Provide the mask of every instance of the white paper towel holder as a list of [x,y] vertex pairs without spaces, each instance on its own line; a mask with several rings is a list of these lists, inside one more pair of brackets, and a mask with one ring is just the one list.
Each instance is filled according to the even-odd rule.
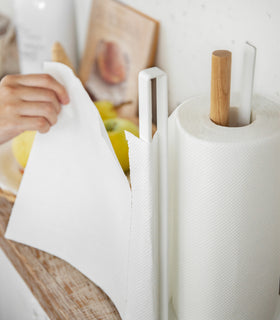
[[169,298],[168,281],[168,146],[167,142],[168,136],[168,103],[167,74],[157,67],[153,67],[148,69],[142,70],[139,74],[139,120],[140,138],[148,143],[152,143],[152,110],[153,106],[152,99],[152,80],[155,79],[156,83],[156,101],[157,129],[158,143],[157,147],[158,171],[155,176],[157,189],[158,198],[153,201],[157,201],[158,213],[158,254],[159,288],[158,292],[159,316],[159,320],[168,320],[168,302]]

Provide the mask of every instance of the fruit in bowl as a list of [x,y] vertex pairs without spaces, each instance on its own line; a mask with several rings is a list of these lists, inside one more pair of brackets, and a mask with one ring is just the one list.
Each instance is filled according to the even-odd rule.
[[100,101],[95,101],[94,103],[99,112],[102,119],[103,120],[114,118],[118,117],[117,116],[117,113],[113,104],[113,103],[107,100],[98,100]]
[[21,170],[23,171],[26,166],[33,142],[35,137],[36,131],[25,131],[13,139],[12,144],[12,150],[15,158],[20,166]]
[[[104,124],[108,134],[114,150],[124,172],[127,172],[129,169],[128,144],[125,135],[125,130],[130,132],[136,136],[139,136],[139,131],[138,126],[129,120],[120,118],[113,118],[104,120]],[[20,166],[21,172],[23,172],[26,166],[33,142],[35,137],[36,131],[26,131],[13,139],[12,144],[12,150],[15,158]]]
[[125,135],[125,130],[128,131],[138,137],[139,135],[139,129],[134,123],[129,120],[121,118],[117,118],[111,119],[104,120],[104,124],[108,134],[114,150],[121,165],[124,172],[128,172],[129,168],[128,144]]

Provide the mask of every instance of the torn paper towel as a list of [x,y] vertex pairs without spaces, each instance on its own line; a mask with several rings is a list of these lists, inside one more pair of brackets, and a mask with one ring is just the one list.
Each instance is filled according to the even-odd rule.
[[126,315],[127,319],[137,319],[158,320],[158,272],[157,249],[157,239],[158,235],[157,224],[157,215],[152,213],[156,212],[155,204],[155,200],[157,196],[156,185],[152,183],[156,181],[154,176],[155,172],[152,157],[156,161],[154,153],[157,149],[157,135],[155,135],[151,143],[139,139],[127,131],[126,134],[129,146],[130,172],[132,188],[132,209],[131,230],[129,260],[128,277],[128,297],[136,297],[128,302]]
[[[113,301],[123,320],[156,319],[154,286],[153,279],[151,229],[150,223],[152,213],[149,209],[150,196],[146,197],[147,190],[139,190],[139,185],[135,183],[135,188],[143,194],[137,192],[138,207],[131,206],[131,190],[127,179],[114,153],[109,139],[99,114],[80,82],[68,67],[58,63],[45,63],[45,71],[53,76],[65,86],[70,96],[70,104],[63,107],[57,123],[47,134],[37,134],[34,143],[11,216],[6,234],[7,238],[32,246],[57,256],[69,262],[104,290]],[[139,139],[128,134],[131,148],[142,155],[138,158],[136,154],[131,161],[131,166],[139,166],[138,159],[148,159],[149,148]],[[132,176],[132,181],[137,180],[135,172]],[[149,164],[141,163],[143,169]],[[142,207],[148,211],[141,212]]]

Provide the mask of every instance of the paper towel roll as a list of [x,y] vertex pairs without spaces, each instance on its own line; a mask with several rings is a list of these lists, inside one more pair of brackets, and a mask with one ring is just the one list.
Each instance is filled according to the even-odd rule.
[[209,100],[204,97],[190,99],[177,108],[170,120],[170,153],[172,166],[170,175],[172,195],[171,204],[174,215],[174,235],[173,258],[174,263],[172,285],[174,309],[179,320],[271,320],[275,312],[279,290],[280,258],[279,250],[280,238],[280,109],[275,103],[258,96],[253,99],[252,123],[244,127],[235,128],[217,126],[209,120]]

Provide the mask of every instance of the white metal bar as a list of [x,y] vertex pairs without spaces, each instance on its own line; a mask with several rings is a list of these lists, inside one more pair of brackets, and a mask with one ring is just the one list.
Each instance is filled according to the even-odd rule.
[[255,68],[256,54],[256,47],[248,42],[246,42],[244,50],[243,65],[243,69],[241,81],[240,100],[240,106],[238,112],[238,125],[243,126],[248,125],[251,121],[251,108],[253,91],[254,79]]
[[148,142],[152,142],[152,87],[151,80],[156,78],[156,104],[157,112],[158,158],[158,173],[156,176],[157,181],[156,185],[158,189],[158,198],[153,200],[158,201],[157,207],[158,209],[158,229],[159,233],[158,246],[159,278],[159,320],[168,320],[168,305],[169,301],[168,278],[168,198],[168,111],[168,98],[167,77],[165,73],[157,67],[152,68],[141,71],[139,75],[139,107],[140,129],[140,138]]
[[139,135],[141,139],[147,142],[151,142],[152,140],[152,97],[151,78],[149,73],[145,70],[144,70],[139,73]]

